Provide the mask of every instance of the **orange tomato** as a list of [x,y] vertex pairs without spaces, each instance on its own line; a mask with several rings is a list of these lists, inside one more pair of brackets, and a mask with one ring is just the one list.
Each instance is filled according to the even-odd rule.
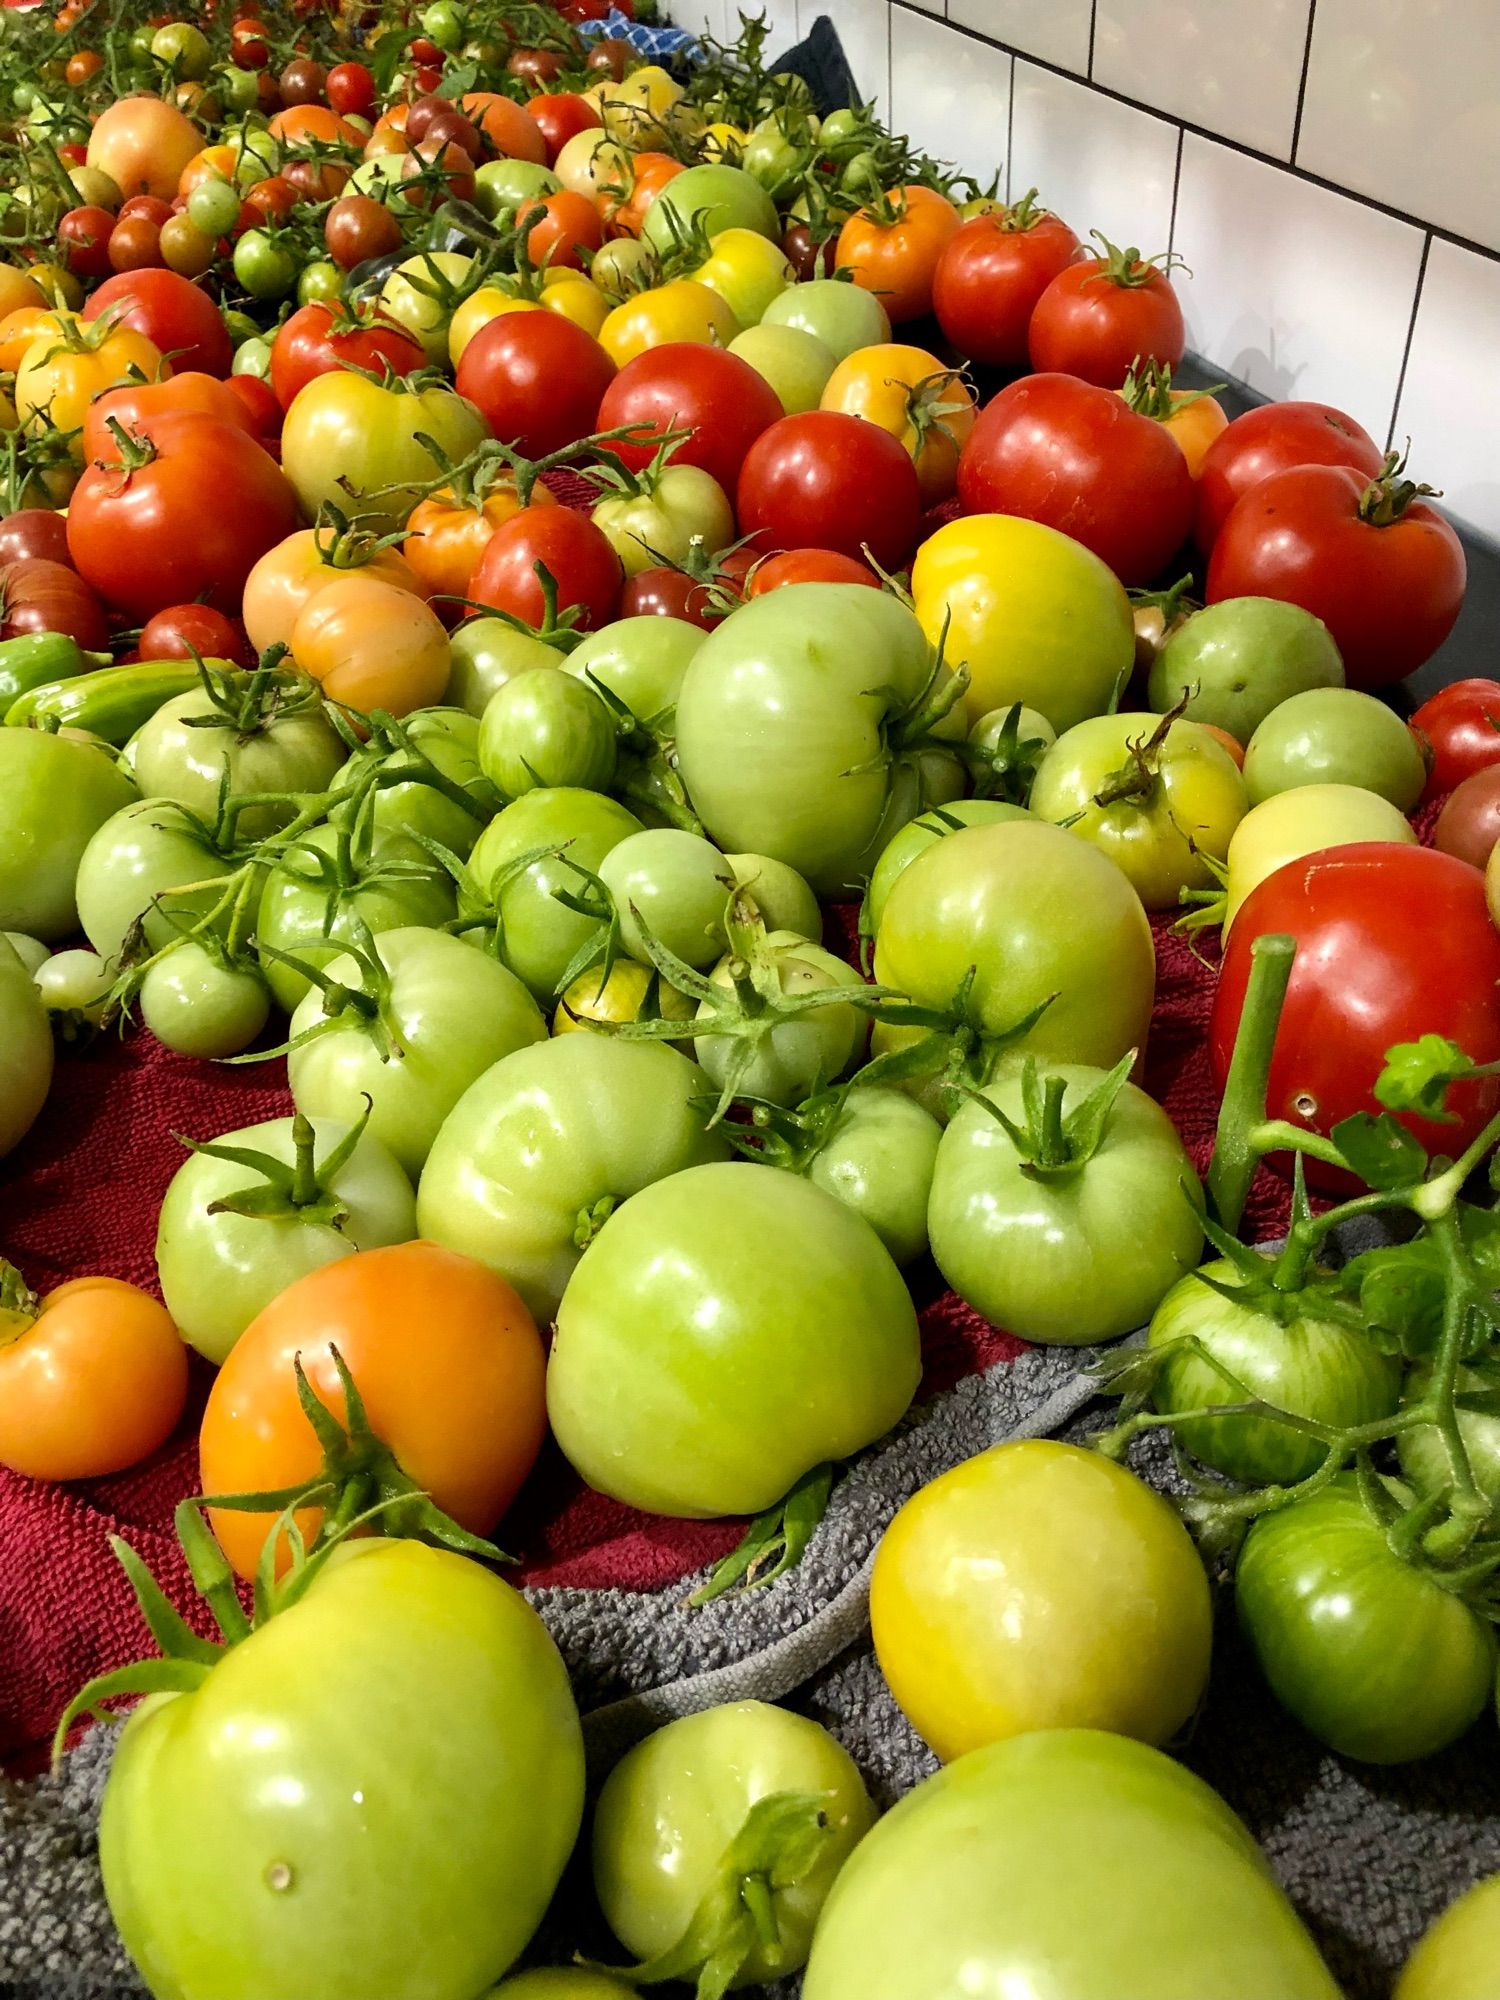
[[203,133],[183,112],[154,95],[124,97],[106,108],[95,122],[88,141],[87,164],[108,174],[125,196],[145,192],[169,201],[175,195],[182,171],[203,146]]
[[825,387],[818,407],[866,418],[899,439],[915,463],[924,504],[931,507],[948,498],[956,489],[958,454],[975,423],[975,399],[959,374],[922,348],[896,343],[882,343],[857,350],[838,364]]
[[547,157],[545,141],[537,124],[517,103],[499,93],[480,91],[465,94],[459,101],[460,109],[475,125],[498,154],[545,165]]
[[96,50],[82,50],[68,58],[65,70],[65,79],[68,84],[77,87],[85,83],[103,67],[103,59]]
[[76,322],[76,314],[41,305],[20,305],[0,319],[0,375],[15,375],[26,352],[42,336],[61,337],[65,326]]
[[[606,235],[638,237],[647,211],[668,182],[683,170],[683,163],[660,152],[642,151],[630,156],[625,173],[623,191],[609,192],[602,186],[597,194]],[[603,170],[608,181],[608,166]]]
[[931,311],[933,279],[941,253],[962,222],[956,207],[942,195],[920,184],[901,187],[885,198],[881,208],[863,208],[848,218],[840,231],[835,252],[836,269],[849,269],[856,284],[879,295],[893,324],[924,316]]
[[[80,432],[92,399],[119,383],[138,378],[153,381],[171,372],[163,354],[149,338],[105,315],[90,323],[69,322],[60,329],[43,331],[27,346],[16,368],[13,396],[20,420],[39,418],[55,430]],[[75,456],[82,462],[81,436],[75,447]]]
[[[316,1480],[323,1455],[297,1396],[293,1362],[298,1358],[315,1395],[343,1423],[348,1409],[332,1352],[336,1347],[363,1402],[369,1425],[410,1481],[448,1515],[475,1534],[488,1535],[511,1504],[535,1461],[546,1430],[543,1349],[533,1318],[506,1280],[464,1255],[421,1241],[358,1253],[305,1275],[286,1288],[246,1329],[215,1380],[200,1432],[200,1477],[207,1493],[276,1491]],[[239,1575],[252,1576],[275,1515],[209,1509],[214,1532]],[[296,1517],[304,1536],[315,1534],[321,1511],[310,1507]]]
[[450,672],[448,638],[440,619],[421,598],[379,577],[358,573],[327,582],[304,606],[293,626],[290,643],[294,661],[321,684],[326,695],[367,716],[378,709],[399,717],[441,701]]
[[82,448],[85,460],[106,459],[116,450],[116,441],[107,424],[112,417],[129,430],[150,426],[162,417],[186,414],[206,416],[253,433],[254,428],[245,403],[225,381],[202,372],[188,371],[160,382],[128,383],[105,390],[92,401],[83,420]]
[[311,528],[296,531],[259,558],[246,581],[242,603],[242,622],[257,654],[276,644],[290,644],[293,628],[305,605],[329,582],[354,575],[379,580],[424,599],[428,590],[394,547],[373,548],[368,537]]
[[164,1307],[140,1289],[109,1277],[90,1277],[61,1285],[39,1301],[9,1292],[0,1310],[0,1463],[23,1476],[55,1480],[100,1477],[138,1463],[167,1440],[183,1410],[188,1386],[187,1351]]
[[[464,500],[445,487],[419,502],[408,521],[401,552],[409,567],[434,597],[465,597],[469,592],[470,581],[493,534],[522,509],[512,476],[507,473],[477,503]],[[554,496],[539,482],[532,492],[530,505],[556,505]]]
[[1181,447],[1193,479],[1198,478],[1209,448],[1228,425],[1228,415],[1211,393],[1172,388],[1172,366],[1149,360],[1132,368],[1118,393],[1131,408],[1161,424]]
[[204,148],[193,156],[184,167],[179,177],[176,192],[179,197],[186,198],[200,185],[210,181],[234,182],[239,156],[237,148],[226,144],[215,144]]
[[564,189],[548,195],[526,209],[527,215],[541,213],[527,232],[527,254],[532,264],[541,268],[583,270],[585,254],[599,248],[603,239],[603,225],[596,205],[584,195]]
[[302,145],[312,141],[324,144],[337,143],[357,148],[363,145],[366,134],[326,105],[304,104],[288,107],[276,113],[269,121],[269,131],[273,137],[290,145]]

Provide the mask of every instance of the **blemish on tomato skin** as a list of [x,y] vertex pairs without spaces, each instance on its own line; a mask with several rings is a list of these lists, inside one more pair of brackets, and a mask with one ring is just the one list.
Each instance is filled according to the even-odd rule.
[[290,1864],[284,1861],[276,1861],[268,1864],[264,1874],[264,1879],[267,1887],[274,1892],[281,1893],[288,1891],[294,1884],[294,1872]]

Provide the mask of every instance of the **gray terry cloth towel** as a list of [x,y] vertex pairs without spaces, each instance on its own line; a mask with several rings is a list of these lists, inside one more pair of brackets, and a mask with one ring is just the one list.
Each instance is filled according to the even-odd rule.
[[[690,1586],[652,1595],[547,1589],[530,1593],[572,1670],[596,1781],[624,1748],[661,1722],[715,1703],[748,1698],[782,1700],[822,1721],[848,1746],[884,1806],[936,1767],[888,1695],[868,1643],[868,1569],[883,1527],[906,1498],[945,1469],[1006,1438],[1083,1434],[1102,1417],[1080,1372],[1086,1352],[1034,1350],[939,1397],[853,1466],[836,1487],[826,1520],[798,1569],[769,1588],[693,1610],[684,1603]],[[1442,1757],[1392,1773],[1347,1765],[1323,1751],[1271,1701],[1227,1618],[1221,1620],[1210,1699],[1199,1730],[1180,1754],[1244,1816],[1316,1936],[1350,2000],[1386,2000],[1398,1968],[1424,1927],[1466,1887],[1500,1867],[1500,1779],[1493,1717]],[[94,1828],[113,1732],[96,1728],[68,1759],[59,1778],[0,1788],[0,1995],[5,2000],[119,2000],[140,1992],[114,1937],[99,1883]],[[584,1869],[575,1864],[537,1946],[537,1956],[563,1962],[578,1948],[607,1959],[617,1955],[591,1909]],[[1119,2000],[1152,2000],[1148,1992],[1122,1992]],[[797,1981],[775,1990],[791,2000]]]

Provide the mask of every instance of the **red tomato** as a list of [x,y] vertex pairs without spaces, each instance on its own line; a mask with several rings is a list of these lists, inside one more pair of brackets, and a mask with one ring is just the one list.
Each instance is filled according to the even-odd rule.
[[959,457],[958,492],[965,511],[1016,514],[1063,531],[1097,554],[1129,585],[1145,585],[1161,572],[1187,536],[1193,516],[1194,484],[1183,452],[1163,426],[1131,410],[1118,395],[1065,374],[1045,373],[1022,378],[999,393],[981,414]]
[[527,218],[539,216],[527,231],[527,255],[537,267],[583,269],[586,254],[598,249],[603,241],[603,224],[596,204],[585,195],[563,188],[536,201],[523,204],[523,213]]
[[969,219],[945,246],[934,274],[933,307],[943,332],[963,356],[987,366],[1010,368],[1025,366],[1028,358],[1028,329],[1036,304],[1052,280],[1081,253],[1077,236],[1059,217],[1034,207],[1035,189],[1018,203]]
[[149,194],[138,194],[124,201],[117,212],[117,220],[122,221],[138,217],[142,217],[151,221],[159,228],[169,220],[173,210],[170,202]]
[[16,510],[0,519],[0,564],[8,564],[31,558],[40,558],[70,567],[66,535],[66,518],[61,514],[47,507],[29,507]]
[[1455,789],[1466,777],[1500,763],[1500,682],[1471,677],[1446,686],[1417,709],[1410,724],[1429,744],[1434,755],[1425,796],[1432,797]]
[[1431,657],[1452,629],[1464,599],[1467,563],[1460,539],[1443,516],[1418,496],[1431,490],[1404,479],[1393,455],[1384,476],[1373,480],[1348,466],[1299,466],[1262,480],[1236,503],[1213,545],[1205,595],[1210,604],[1229,597],[1262,596],[1295,603],[1323,619],[1340,651],[1349,685],[1368,691],[1400,681]]
[[535,96],[523,107],[536,123],[546,144],[548,164],[554,160],[567,140],[581,131],[602,126],[603,121],[597,109],[583,96],[570,91]]
[[1121,387],[1135,359],[1152,359],[1177,367],[1185,350],[1185,328],[1180,305],[1164,268],[1153,260],[1142,260],[1134,248],[1121,251],[1098,236],[1106,255],[1071,262],[1050,281],[1038,300],[1029,326],[1028,351],[1035,370],[1068,372],[1107,389]]
[[195,370],[221,377],[229,375],[233,348],[217,305],[197,284],[165,269],[134,271],[106,279],[84,305],[82,317],[91,321],[107,310],[116,313],[120,323],[146,335],[181,370]]
[[264,442],[278,438],[281,430],[283,411],[270,383],[254,376],[240,375],[230,377],[225,385],[241,404],[253,433]]
[[164,267],[161,252],[161,226],[148,216],[136,215],[117,221],[111,231],[107,247],[107,259],[110,269],[118,275]]
[[480,604],[509,613],[542,630],[547,622],[546,594],[536,566],[542,564],[555,583],[558,614],[577,608],[579,630],[598,629],[614,615],[623,580],[622,566],[606,535],[585,516],[566,507],[528,506],[494,532],[471,581],[469,594]]
[[109,427],[111,419],[129,430],[151,431],[162,418],[192,414],[207,416],[218,422],[236,424],[248,431],[251,427],[243,404],[235,392],[236,377],[226,381],[199,372],[187,371],[162,382],[128,382],[97,395],[85,414],[82,442],[86,459],[105,459],[117,454],[117,440]]
[[1483,870],[1500,838],[1500,766],[1493,765],[1475,772],[1461,782],[1443,806],[1432,833],[1434,847]]
[[354,60],[338,63],[328,71],[325,88],[327,100],[331,108],[341,115],[353,114],[367,116],[372,112],[375,99],[375,85],[373,75],[363,63]]
[[142,660],[202,658],[226,659],[241,665],[249,665],[248,645],[241,626],[222,612],[204,603],[174,605],[152,614],[142,629],[137,649]]
[[622,618],[646,615],[668,616],[682,619],[710,631],[732,606],[721,609],[715,604],[711,585],[678,568],[662,565],[650,567],[626,579],[619,601],[618,616]]
[[819,548],[803,548],[775,554],[757,563],[750,573],[746,595],[755,597],[789,584],[817,581],[862,584],[880,588],[882,582],[866,564],[835,550]]
[[761,434],[747,454],[738,480],[736,509],[742,532],[755,537],[757,548],[768,553],[783,549],[827,548],[857,559],[866,553],[885,570],[895,570],[909,557],[919,534],[921,514],[920,488],[914,464],[899,440],[875,424],[837,412],[814,411],[780,418]]
[[695,466],[708,472],[732,495],[747,453],[758,437],[783,417],[781,401],[766,380],[737,355],[697,342],[671,342],[649,349],[627,362],[608,389],[597,412],[600,430],[639,424],[647,435],[642,444],[616,443],[608,449],[631,469],[639,469],[651,460],[662,433],[683,428],[691,434],[675,447],[672,463]]
[[[1378,1109],[1372,1093],[1389,1048],[1431,1032],[1451,1038],[1479,1065],[1500,1061],[1500,938],[1487,911],[1484,877],[1477,869],[1444,853],[1399,843],[1375,842],[1339,847],[1293,861],[1266,878],[1243,903],[1229,935],[1210,1021],[1210,1051],[1216,1082],[1223,1088],[1248,981],[1253,939],[1265,933],[1289,933],[1298,943],[1269,1077],[1268,1114],[1327,1136],[1345,1116]],[[1447,1101],[1458,1122],[1441,1124],[1404,1112],[1400,1121],[1431,1151],[1455,1157],[1500,1105],[1500,1076],[1454,1085]]]
[[615,374],[613,359],[593,336],[561,315],[548,311],[505,312],[482,326],[465,347],[456,374],[456,389],[479,409],[496,437],[535,459],[575,442],[596,429],[601,406]]
[[1268,475],[1305,464],[1349,465],[1373,478],[1381,469],[1382,450],[1354,419],[1334,408],[1319,403],[1294,401],[1264,405],[1237,417],[1211,445],[1200,470],[1196,538],[1204,552],[1210,550],[1227,515],[1240,497]]
[[247,430],[203,416],[181,415],[154,421],[149,439],[140,433],[127,433],[127,451],[116,450],[86,468],[69,502],[68,545],[77,570],[111,605],[141,621],[163,608],[202,598],[231,613],[237,611],[245,578],[257,559],[299,525],[296,493],[279,467]]
[[0,641],[33,633],[52,632],[68,633],[83,650],[102,650],[108,645],[109,633],[104,610],[90,583],[77,574],[71,563],[40,557],[26,557],[0,568]]
[[242,209],[242,218],[247,209],[254,219],[252,226],[263,221],[283,221],[297,207],[300,197],[295,183],[278,174],[256,181],[246,193]]
[[379,374],[385,370],[403,378],[426,366],[425,350],[406,329],[371,312],[314,302],[301,307],[278,329],[271,347],[270,382],[283,411],[288,410],[297,393],[316,377],[350,366]]
[[110,239],[116,224],[115,217],[106,209],[91,204],[72,208],[60,218],[57,227],[57,239],[68,270],[81,277],[91,279],[104,277],[111,269],[109,249]]

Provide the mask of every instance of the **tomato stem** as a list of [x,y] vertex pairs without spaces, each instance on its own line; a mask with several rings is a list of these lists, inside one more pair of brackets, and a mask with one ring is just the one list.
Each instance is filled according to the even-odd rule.
[[1212,1213],[1225,1230],[1237,1230],[1261,1154],[1254,1144],[1256,1129],[1264,1124],[1270,1068],[1282,1009],[1295,955],[1295,940],[1281,933],[1258,937],[1251,946],[1251,969],[1220,1111],[1214,1150],[1205,1179]]

